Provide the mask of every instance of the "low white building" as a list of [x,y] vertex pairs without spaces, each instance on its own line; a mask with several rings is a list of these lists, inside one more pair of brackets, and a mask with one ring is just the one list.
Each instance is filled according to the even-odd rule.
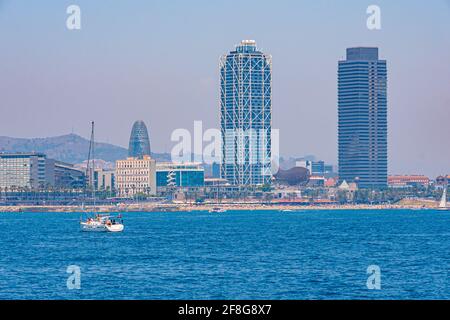
[[124,160],[117,160],[115,173],[117,193],[119,197],[132,197],[137,194],[156,195],[156,161],[149,156],[145,155],[141,158],[135,158],[131,157]]

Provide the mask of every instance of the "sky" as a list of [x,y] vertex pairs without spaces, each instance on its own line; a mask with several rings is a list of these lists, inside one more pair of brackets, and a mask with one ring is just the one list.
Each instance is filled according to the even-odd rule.
[[[345,48],[355,46],[377,46],[388,65],[389,173],[394,174],[425,174],[433,177],[450,172],[450,8],[450,0],[412,1],[403,0],[391,1],[361,0],[267,1],[261,0],[191,1],[112,1],[89,0],[49,1],[0,0],[0,135],[16,137],[49,137],[73,132],[88,138],[90,131],[90,121],[95,119],[97,140],[127,146],[132,125],[135,120],[143,119],[149,129],[152,151],[169,152],[175,143],[170,141],[171,132],[179,127],[193,130],[195,120],[202,120],[204,129],[219,127],[219,57],[233,49],[242,39],[255,39],[260,50],[273,55],[273,127],[280,130],[280,153],[285,156],[313,155],[330,163],[337,164],[337,61],[345,57]],[[81,9],[81,30],[67,30],[66,25],[66,7],[76,3]],[[366,8],[374,4],[381,8],[381,30],[368,30]]]

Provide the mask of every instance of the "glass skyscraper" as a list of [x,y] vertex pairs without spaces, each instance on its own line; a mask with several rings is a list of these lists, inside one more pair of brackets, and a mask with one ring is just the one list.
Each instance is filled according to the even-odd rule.
[[234,50],[222,56],[220,60],[220,94],[221,116],[222,152],[221,177],[227,179],[232,185],[254,185],[269,184],[271,180],[271,120],[272,94],[271,90],[272,72],[272,60],[270,55],[263,53],[257,49],[256,42],[252,40],[243,40]]
[[387,146],[387,69],[385,60],[379,60],[377,48],[356,47],[347,49],[347,59],[338,62],[338,150],[339,176],[341,181],[356,182],[360,188],[373,188],[377,189],[387,187],[387,167],[388,163]]
[[147,128],[143,121],[139,120],[134,123],[132,129],[129,142],[129,146],[128,153],[129,157],[141,158],[145,155],[150,155],[150,143]]

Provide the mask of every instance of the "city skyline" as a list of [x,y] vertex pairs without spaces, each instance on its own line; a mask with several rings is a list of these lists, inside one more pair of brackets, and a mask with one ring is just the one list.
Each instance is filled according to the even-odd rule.
[[419,1],[397,0],[232,0],[222,1],[200,0],[63,0],[55,1],[0,0],[0,226],[4,249],[0,258],[0,299],[18,311],[17,301],[36,301],[39,305],[56,301],[134,301],[145,304],[147,312],[183,319],[253,318],[278,318],[283,314],[299,315],[309,300],[343,302],[350,311],[349,301],[418,301],[450,299],[449,267],[450,181],[450,125],[450,0]]
[[[390,173],[422,173],[432,177],[447,173],[449,150],[440,150],[441,141],[448,134],[447,115],[450,98],[446,88],[450,82],[450,65],[443,63],[450,55],[448,40],[450,8],[445,0],[424,7],[406,2],[392,3],[378,1],[382,11],[382,30],[370,31],[365,27],[367,3],[351,2],[343,8],[337,4],[319,1],[315,4],[285,2],[272,7],[273,22],[266,25],[252,17],[246,22],[237,22],[226,32],[219,30],[214,22],[218,13],[207,15],[215,8],[205,5],[200,11],[187,10],[188,16],[184,19],[185,31],[169,26],[160,37],[149,28],[159,30],[186,11],[186,4],[151,4],[151,10],[137,10],[150,6],[140,2],[141,8],[124,5],[103,8],[99,3],[78,2],[83,12],[83,27],[78,34],[64,29],[66,3],[56,6],[28,4],[23,2],[2,1],[0,8],[0,33],[4,38],[5,49],[0,55],[4,63],[0,81],[5,89],[2,107],[8,110],[8,119],[1,121],[0,135],[18,137],[33,137],[52,136],[67,133],[73,128],[76,133],[87,137],[89,120],[96,119],[98,140],[126,146],[129,128],[135,119],[143,119],[149,124],[153,150],[171,152],[170,132],[178,127],[191,129],[194,120],[203,120],[206,127],[219,127],[217,57],[242,38],[254,39],[274,57],[274,128],[280,128],[280,152],[284,157],[311,154],[337,165],[335,62],[342,58],[346,47],[358,45],[382,47],[382,56],[389,61],[390,73],[389,102],[389,137]],[[136,21],[120,20],[119,10],[136,13]],[[189,64],[174,59],[181,48]],[[164,17],[172,17],[167,21],[147,19],[154,13]],[[209,31],[200,29],[200,20],[212,26]],[[242,7],[242,14],[250,12],[251,2]],[[48,34],[47,41],[32,40],[44,34]],[[110,16],[119,21],[113,26],[108,23]],[[326,27],[319,23],[324,19],[330,20]],[[178,35],[191,33],[193,37],[183,38]],[[260,13],[270,12],[261,6]],[[310,132],[314,132],[314,139],[310,139]],[[104,34],[111,27],[111,34]],[[103,15],[96,14],[102,9]]]

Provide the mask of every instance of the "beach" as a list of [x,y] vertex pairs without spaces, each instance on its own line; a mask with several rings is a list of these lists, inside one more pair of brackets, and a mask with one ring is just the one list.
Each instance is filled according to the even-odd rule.
[[414,210],[423,209],[436,209],[438,205],[436,201],[420,200],[406,200],[395,204],[331,204],[327,203],[323,204],[293,203],[268,203],[246,202],[236,202],[218,203],[212,202],[199,204],[182,202],[164,203],[146,202],[126,204],[118,204],[91,206],[71,205],[64,206],[60,205],[32,205],[0,206],[0,212],[77,212],[86,211],[109,212],[179,212],[202,211],[209,211],[213,209],[218,208],[228,211],[267,211],[312,210],[375,210],[398,209],[410,209]]

